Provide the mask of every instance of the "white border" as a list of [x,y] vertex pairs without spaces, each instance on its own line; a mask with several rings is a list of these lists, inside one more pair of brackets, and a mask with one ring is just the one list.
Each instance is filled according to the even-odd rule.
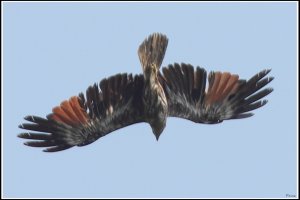
[[[299,169],[299,155],[298,157],[299,149],[299,135],[298,137],[299,129],[299,122],[298,124],[299,116],[299,106],[298,108],[299,102],[299,93],[298,89],[299,85],[299,67],[298,69],[299,63],[299,39],[298,41],[299,33],[299,25],[298,27],[299,12],[298,8],[299,4],[298,1],[203,1],[199,2],[195,1],[140,1],[113,1],[115,2],[109,1],[1,1],[1,198],[4,199],[3,193],[4,193],[3,186],[4,188],[3,175],[4,177],[3,168],[3,141],[4,137],[3,130],[3,113],[4,105],[3,107],[4,102],[3,95],[3,83],[4,83],[3,79],[4,67],[3,47],[4,39],[3,22],[4,14],[3,16],[4,9],[3,7],[4,3],[53,3],[65,3],[70,2],[75,3],[79,2],[80,3],[131,3],[129,2],[136,3],[140,3],[157,2],[155,3],[164,2],[175,2],[184,3],[191,2],[196,3],[194,2],[201,3],[218,3],[223,2],[228,3],[232,2],[239,3],[244,3],[260,2],[264,3],[275,2],[288,3],[286,2],[292,3],[296,2],[297,6],[296,8],[297,12],[296,27],[297,25],[296,32],[296,38],[297,44],[296,48],[297,56],[296,66],[297,70],[296,76],[297,84],[297,100],[296,104],[297,112],[297,130],[296,134],[297,148],[297,153],[296,158],[297,162],[296,173],[297,174],[296,193],[297,193],[295,198],[290,198],[286,197],[280,198],[274,198],[277,199],[298,199],[299,195],[299,173],[298,175]],[[19,199],[48,199],[46,198],[16,198]],[[54,199],[83,199],[81,198],[51,198]],[[115,199],[113,198],[88,198],[91,199]],[[222,199],[242,199],[240,198],[219,198]],[[141,199],[139,198],[122,198],[125,199]],[[161,199],[159,198],[143,198],[146,199]],[[199,198],[202,199],[215,199],[213,198]],[[254,199],[252,198],[241,198],[244,199]],[[261,199],[270,199],[268,198],[258,198]],[[5,198],[8,199],[16,199],[14,198]],[[163,198],[166,199],[174,199],[172,198]],[[185,199],[183,198],[175,198],[178,199]],[[198,198],[191,198],[194,199],[200,199]]]

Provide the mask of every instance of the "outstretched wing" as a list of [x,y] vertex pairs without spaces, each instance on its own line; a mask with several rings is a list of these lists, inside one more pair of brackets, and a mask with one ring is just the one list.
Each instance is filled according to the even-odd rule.
[[268,77],[264,78],[271,70],[264,70],[258,73],[248,80],[248,81],[240,79],[238,75],[231,74],[227,72],[223,73],[219,72],[211,72],[208,76],[208,87],[206,90],[206,83],[207,73],[203,68],[197,67],[195,70],[193,66],[186,64],[176,64],[163,68],[163,75],[160,75],[160,81],[166,94],[168,100],[169,116],[184,118],[199,123],[208,123],[210,124],[222,122],[224,120],[245,118],[254,115],[250,111],[254,110],[263,106],[267,103],[267,100],[260,100],[274,90],[271,88],[267,88],[259,90],[273,80],[273,77]]
[[74,146],[83,146],[89,144],[111,132],[120,128],[136,123],[144,121],[143,116],[142,102],[143,76],[139,75],[134,76],[125,74],[119,74],[100,81],[100,88],[96,83],[88,88],[86,92],[86,100],[82,93],[77,96],[72,97],[68,100],[61,103],[60,106],[53,108],[52,113],[45,118],[34,116],[28,116],[24,118],[31,123],[23,123],[18,127],[31,131],[19,134],[18,137],[32,140],[23,144],[34,147],[48,147],[43,151],[52,152],[64,150]]

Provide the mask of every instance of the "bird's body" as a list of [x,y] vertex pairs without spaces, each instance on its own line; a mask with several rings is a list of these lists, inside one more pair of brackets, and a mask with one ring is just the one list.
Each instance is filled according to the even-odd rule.
[[146,122],[150,124],[152,130],[155,135],[157,140],[162,132],[166,125],[166,121],[168,116],[168,108],[167,99],[158,77],[159,75],[159,69],[161,64],[164,57],[168,42],[166,36],[159,34],[153,34],[140,45],[138,52],[143,71],[144,79],[143,100],[143,104]]
[[151,128],[157,139],[157,141],[159,137],[166,125],[166,121],[168,116],[168,107],[165,94],[163,90],[158,81],[157,79],[155,82],[145,82],[143,101],[145,116],[146,121],[150,124]]
[[207,73],[204,69],[199,67],[195,68],[187,64],[175,64],[162,68],[162,74],[160,70],[168,42],[167,36],[160,34],[152,34],[139,46],[138,53],[144,73],[133,76],[129,74],[120,74],[101,80],[99,85],[95,84],[87,88],[86,95],[82,93],[63,102],[58,106],[52,109],[52,113],[45,118],[30,115],[24,118],[31,123],[20,124],[20,128],[32,131],[19,134],[19,137],[33,140],[25,143],[25,145],[36,147],[48,147],[43,151],[52,152],[64,150],[76,146],[83,146],[91,143],[113,131],[136,123],[143,122],[149,123],[157,140],[165,128],[168,117],[178,117],[190,120],[197,123],[212,124],[220,123],[224,120],[246,118],[254,115],[249,112],[265,105],[267,100],[259,100],[272,92],[273,88],[260,89],[272,81],[273,77],[265,77],[271,70],[263,70],[247,81],[239,78],[239,76],[230,73],[212,72],[208,74],[208,87],[206,88]]

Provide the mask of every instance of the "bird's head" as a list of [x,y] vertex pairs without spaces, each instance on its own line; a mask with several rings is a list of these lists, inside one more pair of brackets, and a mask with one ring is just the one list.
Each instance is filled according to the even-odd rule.
[[157,120],[150,122],[150,125],[152,129],[152,131],[155,136],[157,141],[158,141],[158,140],[166,125],[166,122],[164,121]]

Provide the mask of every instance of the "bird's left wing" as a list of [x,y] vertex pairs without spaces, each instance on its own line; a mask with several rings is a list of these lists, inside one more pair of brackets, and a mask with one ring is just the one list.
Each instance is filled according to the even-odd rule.
[[206,88],[207,74],[204,68],[197,67],[195,70],[193,66],[186,64],[176,64],[162,68],[163,72],[159,77],[160,82],[164,89],[168,102],[169,116],[183,118],[199,123],[206,123],[210,124],[219,123],[224,120],[245,118],[254,115],[248,112],[263,106],[267,103],[267,100],[260,100],[274,90],[270,88],[261,89],[266,85],[273,80],[273,77],[268,77],[264,78],[271,70],[264,70],[258,73],[248,80],[248,81],[240,79],[238,75],[232,74],[227,72],[223,73],[219,72],[211,72],[208,76],[208,88]]
[[136,123],[144,121],[143,117],[142,100],[141,100],[143,85],[143,75],[138,75],[134,76],[125,74],[119,74],[106,79],[102,80],[99,85],[95,84],[87,89],[85,97],[82,93],[77,96],[72,97],[68,100],[64,101],[58,106],[52,109],[52,113],[45,118],[34,116],[28,116],[24,118],[31,123],[23,123],[18,127],[31,131],[19,134],[18,137],[32,140],[23,144],[34,147],[47,147],[43,150],[47,152],[52,152],[64,150],[74,146],[83,146],[89,144],[111,132],[120,128]]

